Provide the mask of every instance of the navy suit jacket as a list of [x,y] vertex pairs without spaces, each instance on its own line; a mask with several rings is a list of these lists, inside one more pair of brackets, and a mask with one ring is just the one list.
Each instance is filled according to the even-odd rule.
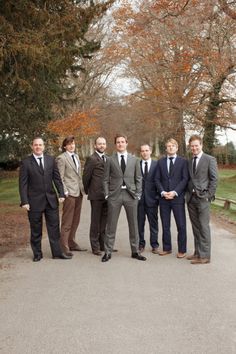
[[139,203],[145,203],[146,206],[150,207],[154,207],[158,206],[159,195],[158,192],[155,181],[156,171],[157,166],[158,162],[152,159],[149,171],[147,176],[145,179],[142,169],[142,161],[140,161],[140,165],[143,179],[142,180],[142,194]]
[[[175,203],[184,203],[184,197],[188,182],[189,179],[188,166],[187,160],[181,157],[177,156],[174,165],[173,172],[171,176],[169,176],[167,168],[167,157],[162,158],[158,161],[156,177],[156,185],[158,190],[160,194],[164,191],[168,192],[169,191],[175,191],[178,195],[170,202]],[[161,201],[169,202],[170,201],[163,198],[161,198]]]

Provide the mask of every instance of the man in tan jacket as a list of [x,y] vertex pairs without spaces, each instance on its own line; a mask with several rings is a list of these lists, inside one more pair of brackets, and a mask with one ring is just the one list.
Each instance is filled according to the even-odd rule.
[[75,239],[76,232],[80,221],[80,217],[83,197],[84,191],[81,174],[81,166],[80,162],[79,157],[75,152],[75,142],[73,136],[69,136],[64,139],[62,145],[63,153],[57,157],[57,163],[58,167],[61,177],[63,183],[64,191],[66,198],[63,204],[63,209],[61,225],[61,236],[60,241],[63,252],[68,255],[72,255],[71,251],[87,251],[87,249],[84,249],[79,246]]

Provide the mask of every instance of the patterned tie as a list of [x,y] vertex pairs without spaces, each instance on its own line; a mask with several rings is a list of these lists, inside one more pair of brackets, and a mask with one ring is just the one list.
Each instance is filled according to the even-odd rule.
[[170,164],[169,165],[169,176],[171,176],[172,175],[174,166],[173,161],[174,157],[169,157]]
[[197,162],[197,156],[194,156],[193,163],[193,174],[197,173],[196,172]]
[[149,162],[145,161],[144,173],[144,177],[147,177],[148,173],[148,163]]
[[124,155],[121,155],[121,169],[123,173],[124,174],[126,166],[124,158]]
[[39,166],[42,172],[44,171],[44,170],[42,162],[42,157],[40,157],[38,158],[39,162]]

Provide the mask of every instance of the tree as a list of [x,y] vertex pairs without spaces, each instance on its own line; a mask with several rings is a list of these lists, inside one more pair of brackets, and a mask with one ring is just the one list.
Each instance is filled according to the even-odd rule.
[[168,134],[176,136],[181,145],[184,146],[186,131],[196,130],[203,133],[206,151],[211,152],[215,141],[215,131],[217,126],[228,127],[235,122],[235,115],[232,110],[235,100],[231,90],[235,84],[235,70],[236,66],[234,41],[235,35],[235,22],[221,12],[215,1],[191,1],[183,0],[177,1],[164,0],[160,1],[139,1],[140,7],[127,6],[127,1],[114,15],[117,25],[115,29],[117,34],[116,55],[118,51],[121,62],[126,63],[126,75],[137,78],[140,86],[135,95],[153,107],[152,119],[159,119],[156,134],[165,138]]
[[[92,1],[86,0],[81,1],[63,0],[36,1],[32,0],[0,0],[0,78],[1,82],[0,93],[0,126],[2,133],[2,140],[7,141],[14,139],[16,146],[21,147],[22,155],[27,151],[29,142],[33,135],[44,134],[46,125],[57,113],[60,107],[65,104],[67,95],[72,93],[76,87],[68,82],[69,77],[77,77],[83,69],[80,65],[80,60],[85,58],[89,60],[100,47],[100,43],[86,36],[91,24],[102,16],[114,0],[102,1],[96,4]],[[16,149],[15,154],[20,152]]]

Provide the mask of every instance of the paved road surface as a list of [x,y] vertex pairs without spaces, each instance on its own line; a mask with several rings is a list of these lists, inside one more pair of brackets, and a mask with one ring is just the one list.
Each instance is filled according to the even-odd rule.
[[[123,212],[119,224],[116,246],[119,250],[108,263],[102,263],[99,257],[93,255],[89,252],[75,254],[73,260],[51,260],[48,245],[48,240],[44,240],[44,259],[38,263],[32,263],[31,249],[21,250],[17,256],[9,254],[0,263],[4,267],[0,271],[1,282],[0,287],[0,353],[9,354],[29,354],[33,353],[46,354],[163,354],[171,353],[176,354],[236,354],[236,235],[219,227],[213,229],[213,250],[212,263],[207,265],[190,265],[186,259],[176,259],[176,241],[173,254],[165,257],[154,255],[148,250],[144,253],[148,258],[148,262],[141,262],[130,258],[130,254],[125,217]],[[83,206],[82,219],[78,234],[82,246],[89,246],[88,235],[90,206],[86,201]],[[191,229],[189,225],[189,253],[192,249],[192,240]],[[176,240],[176,232],[173,226],[174,234],[173,239]]]

